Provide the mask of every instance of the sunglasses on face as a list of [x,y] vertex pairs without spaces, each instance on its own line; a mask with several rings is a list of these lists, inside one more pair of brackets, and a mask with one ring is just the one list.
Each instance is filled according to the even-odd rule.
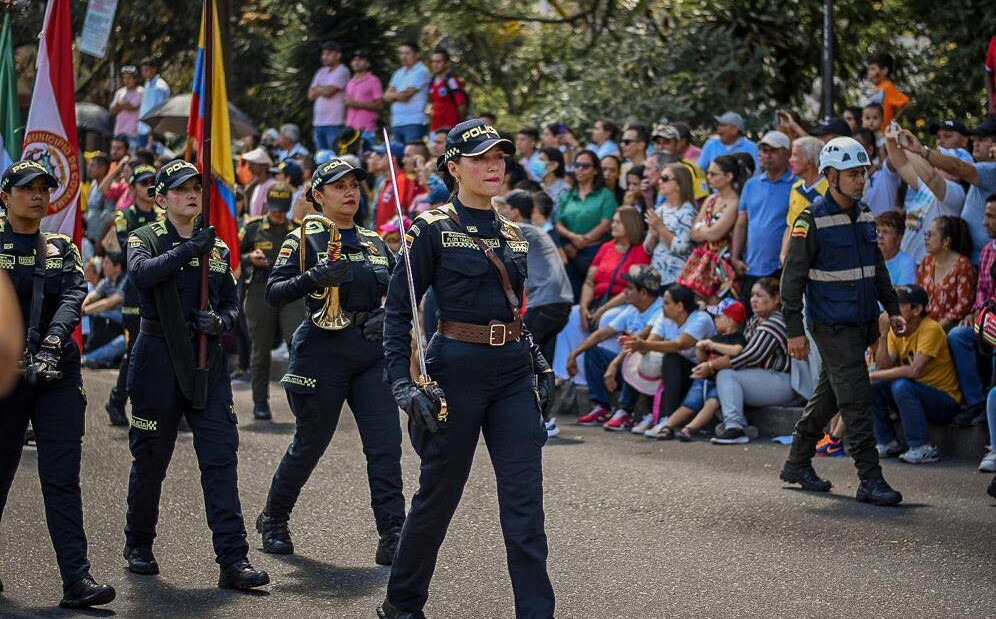
[[662,182],[668,182],[673,181],[676,179],[674,178],[675,177],[662,175],[660,178],[661,183]]
[[621,146],[622,145],[628,145],[637,142],[637,140],[629,139],[624,139],[620,141]]
[[584,162],[577,162],[573,165],[575,169],[580,169],[584,170],[586,169],[590,169],[594,167],[593,164]]

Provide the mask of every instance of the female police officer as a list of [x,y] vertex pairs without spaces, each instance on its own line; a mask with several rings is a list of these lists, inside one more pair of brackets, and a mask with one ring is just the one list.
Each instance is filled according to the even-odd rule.
[[267,302],[277,307],[306,297],[308,317],[293,335],[288,371],[282,380],[297,422],[295,436],[273,477],[265,509],[256,521],[265,551],[282,555],[294,552],[286,523],[302,489],[331,440],[344,402],[348,402],[357,422],[367,460],[372,506],[380,539],[375,558],[377,564],[391,565],[404,519],[405,500],[402,494],[401,457],[401,433],[397,406],[383,384],[386,362],[383,356],[383,300],[394,259],[378,234],[354,225],[353,218],[358,208],[365,172],[338,158],[322,164],[314,173],[308,197],[324,215],[307,217],[302,227],[291,232],[284,241],[267,284]]
[[[448,135],[446,149],[436,166],[456,183],[456,191],[451,203],[420,215],[406,237],[416,304],[431,285],[438,301],[439,327],[427,350],[427,371],[438,388],[416,386],[410,375],[410,338],[413,301],[409,298],[407,265],[401,263],[393,275],[386,304],[385,351],[388,362],[387,376],[399,405],[408,413],[411,441],[421,460],[420,484],[404,527],[380,617],[413,619],[422,615],[438,551],[467,479],[482,429],[496,473],[501,522],[518,618],[550,619],[554,612],[554,595],[546,568],[547,548],[542,501],[541,448],[547,437],[537,403],[547,406],[552,388],[552,373],[524,327],[519,313],[525,277],[528,245],[517,226],[491,209],[491,198],[499,193],[505,172],[505,155],[512,155],[512,144],[479,119],[458,124]],[[447,409],[441,408],[438,389],[444,391]]]
[[49,206],[51,190],[59,184],[38,162],[24,160],[11,165],[0,180],[0,200],[6,205],[6,218],[0,218],[0,267],[12,280],[28,330],[22,376],[11,393],[0,399],[0,510],[1,514],[20,459],[27,425],[30,419],[36,435],[39,473],[48,525],[64,586],[63,607],[82,608],[109,603],[115,598],[114,588],[96,583],[91,576],[83,523],[80,483],[81,450],[86,402],[82,381],[79,350],[71,336],[79,321],[86,288],[80,256],[73,242],[65,235],[40,232],[40,224]]
[[[247,590],[270,582],[267,573],[255,570],[247,560],[248,546],[237,486],[237,456],[238,436],[231,384],[217,336],[232,327],[238,314],[238,302],[226,244],[215,237],[214,227],[196,229],[201,212],[201,178],[196,166],[178,159],[163,166],[155,180],[156,202],[166,210],[166,219],[134,230],[128,241],[129,276],[140,292],[140,333],[133,348],[127,387],[132,403],[130,446],[133,457],[128,496],[125,557],[132,573],[155,574],[160,570],[152,553],[162,484],[173,450],[181,417],[185,417],[193,433],[193,442],[201,473],[201,483],[217,561],[220,567],[219,587]],[[209,337],[208,371],[197,370],[194,352],[201,333]],[[201,260],[209,261],[209,310],[200,310]]]

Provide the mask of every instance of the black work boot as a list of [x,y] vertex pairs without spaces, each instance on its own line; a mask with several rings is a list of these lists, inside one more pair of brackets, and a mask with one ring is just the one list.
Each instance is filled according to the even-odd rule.
[[803,490],[819,492],[828,492],[832,487],[832,483],[819,477],[813,468],[811,464],[794,464],[786,461],[779,476],[782,481],[789,483],[797,483],[801,485]]
[[[992,497],[996,499],[996,477],[995,475],[987,490],[987,494]],[[0,584],[0,591],[2,591],[2,584]]]
[[91,576],[87,576],[64,588],[64,596],[59,605],[63,608],[80,609],[106,604],[114,600],[116,596],[116,591],[112,586],[104,584],[98,584]]
[[377,615],[379,619],[424,619],[424,614],[420,613],[417,614],[401,610],[395,607],[386,600],[377,608]]
[[396,553],[401,533],[401,528],[396,529],[392,529],[380,536],[375,558],[376,564],[383,566],[391,566]]
[[876,478],[866,479],[861,481],[856,493],[856,497],[857,501],[882,506],[891,506],[899,504],[902,500],[902,495],[891,487],[881,476]]
[[258,517],[256,521],[256,530],[262,535],[262,551],[272,554],[293,554],[294,548],[289,532],[287,517],[278,518],[267,515],[264,510]]
[[130,425],[124,409],[124,405],[111,400],[109,400],[105,406],[105,410],[108,414],[111,425],[119,427],[126,427]]
[[251,565],[247,559],[242,559],[221,569],[218,584],[219,588],[224,588],[235,589],[245,591],[258,587],[269,584],[270,580],[268,575],[265,571],[257,570]]
[[124,558],[128,561],[128,570],[136,574],[145,575],[152,575],[159,574],[159,566],[153,554],[151,547],[135,547],[133,548],[126,546],[123,553]]
[[267,402],[259,402],[254,404],[253,416],[257,420],[265,421],[272,419],[272,414],[269,406]]

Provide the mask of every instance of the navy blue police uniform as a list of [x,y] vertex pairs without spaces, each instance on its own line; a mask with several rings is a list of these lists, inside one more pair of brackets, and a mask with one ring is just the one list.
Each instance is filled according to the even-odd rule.
[[[380,617],[419,618],[422,614],[439,550],[470,473],[475,450],[482,431],[495,470],[500,514],[517,617],[551,619],[556,601],[546,566],[548,548],[544,525],[541,448],[547,440],[537,396],[535,372],[549,369],[522,323],[519,311],[527,272],[528,243],[517,226],[493,210],[466,208],[455,196],[449,204],[419,215],[404,239],[409,249],[416,304],[431,285],[438,301],[438,329],[426,348],[427,373],[444,392],[448,410],[443,419],[429,427],[411,414],[408,427],[412,444],[421,459],[419,488],[412,502],[392,569],[385,602],[379,610]],[[401,263],[394,271],[387,297],[384,348],[388,362],[387,379],[396,390],[410,380],[412,312],[406,264]],[[506,147],[493,128],[477,120],[464,122],[449,133],[447,153],[439,159],[481,155],[495,146]]]
[[[173,452],[181,416],[189,423],[201,474],[201,482],[216,559],[222,570],[219,586],[243,589],[268,583],[265,572],[255,572],[247,561],[248,547],[237,483],[238,430],[226,360],[217,336],[234,325],[239,309],[235,280],[229,264],[229,250],[224,242],[214,237],[213,227],[198,231],[189,239],[182,237],[168,218],[136,230],[128,239],[129,277],[140,292],[140,332],[133,349],[127,384],[132,406],[130,445],[133,461],[129,484],[125,555],[133,572],[146,574],[159,572],[151,550],[156,531],[162,484]],[[160,195],[199,175],[191,163],[173,162],[161,168],[155,188]],[[201,260],[209,261],[209,307],[217,327],[211,330],[199,325]],[[194,363],[200,335],[199,328],[208,334],[208,371],[199,375]]]
[[[80,351],[72,336],[80,320],[82,303],[87,293],[80,253],[67,235],[44,232],[26,234],[15,232],[9,223],[0,217],[0,267],[13,284],[28,331],[25,360],[26,369],[11,392],[0,400],[0,516],[3,511],[20,459],[29,420],[35,432],[39,474],[47,524],[67,597],[61,605],[75,607],[107,603],[115,597],[113,587],[93,584],[87,552],[87,539],[84,531],[80,482],[81,454],[85,423],[86,396],[82,381]],[[57,186],[55,179],[37,163],[21,161],[14,164],[3,177],[2,190],[8,193],[13,186],[25,186],[38,177],[44,177],[52,188]],[[88,580],[88,600],[70,599],[73,586]],[[49,370],[41,375],[32,374],[32,357],[49,359]]]
[[[328,268],[329,221],[307,218],[302,227],[290,232],[282,245],[267,283],[266,300],[276,308],[305,298],[308,317],[293,334],[288,371],[281,380],[296,420],[295,436],[274,475],[263,514],[257,519],[257,528],[263,535],[263,550],[284,554],[294,551],[286,525],[301,491],[329,444],[337,426],[343,404],[347,402],[356,420],[367,462],[368,478],[376,527],[381,539],[376,558],[379,564],[390,565],[406,513],[401,470],[401,433],[398,407],[383,383],[386,364],[383,354],[383,301],[395,259],[377,233],[358,226],[340,229],[341,245],[338,285],[340,308],[350,324],[334,331],[318,326],[312,317],[322,309],[328,289],[312,277],[316,271]],[[317,168],[310,192],[352,173],[362,180],[366,172],[335,158]]]
[[[112,390],[105,408],[113,425],[128,426],[128,421],[124,411],[128,396],[127,389],[128,370],[132,349],[139,333],[140,325],[139,305],[140,297],[138,290],[126,276],[124,288],[124,300],[122,305],[123,325],[126,344],[126,351],[121,363],[116,384]],[[146,212],[136,203],[124,210],[116,211],[113,226],[120,252],[125,260],[125,277],[127,273],[127,252],[128,238],[133,231],[147,224],[162,220],[164,216],[163,210],[155,206]],[[145,187],[138,184],[148,180],[154,181],[156,168],[146,165],[139,165],[133,170],[131,184],[136,187],[136,191],[146,191]]]

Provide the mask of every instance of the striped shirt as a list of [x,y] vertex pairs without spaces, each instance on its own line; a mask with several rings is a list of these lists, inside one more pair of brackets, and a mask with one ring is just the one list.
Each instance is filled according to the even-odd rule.
[[756,368],[779,372],[788,372],[790,368],[790,360],[787,349],[787,330],[781,311],[776,311],[767,318],[762,320],[756,315],[751,318],[745,327],[744,334],[747,343],[741,353],[731,359],[731,366],[734,370]]

